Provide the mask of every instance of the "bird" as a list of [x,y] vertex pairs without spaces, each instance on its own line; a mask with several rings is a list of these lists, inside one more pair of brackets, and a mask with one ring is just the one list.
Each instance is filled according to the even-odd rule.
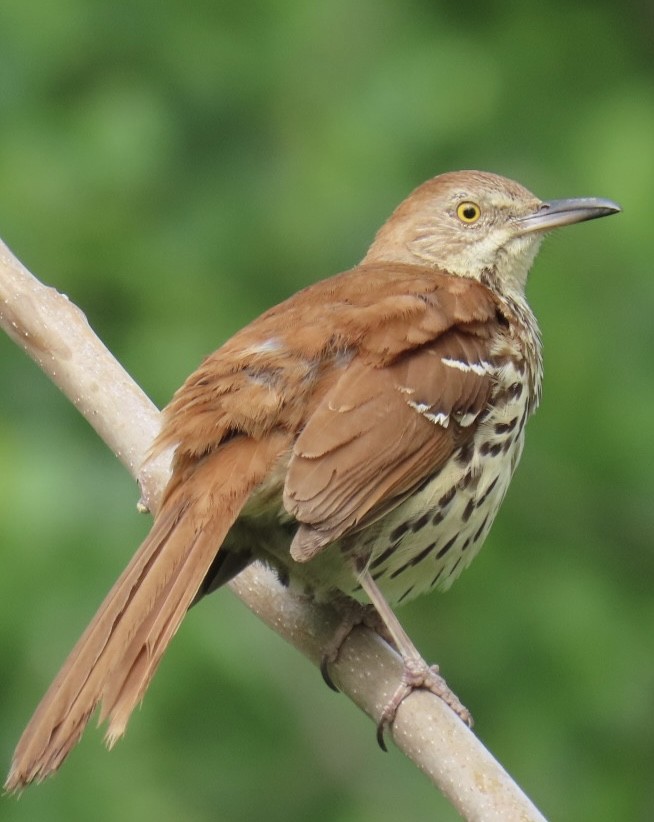
[[361,262],[350,270],[310,285],[258,317],[206,358],[177,391],[163,413],[163,424],[151,454],[174,448],[171,476],[149,533],[105,599],[35,711],[16,748],[5,788],[13,792],[56,771],[77,742],[98,705],[110,748],[123,734],[132,711],[140,702],[165,651],[190,606],[258,559],[274,569],[283,583],[320,601],[353,600],[373,609],[404,661],[405,677],[383,714],[387,724],[410,689],[424,686],[440,694],[466,720],[467,712],[416,650],[395,615],[394,607],[435,588],[446,589],[479,551],[503,499],[523,449],[526,422],[540,402],[543,369],[539,328],[525,296],[526,279],[544,235],[555,228],[616,213],[621,207],[603,197],[543,201],[516,182],[486,171],[444,172],[416,188],[382,225]]

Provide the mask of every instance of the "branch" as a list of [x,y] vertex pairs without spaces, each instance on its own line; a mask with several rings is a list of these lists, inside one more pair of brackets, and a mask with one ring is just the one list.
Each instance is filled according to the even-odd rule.
[[[0,240],[0,326],[41,367],[84,416],[139,483],[144,507],[153,510],[168,478],[169,466],[166,458],[146,463],[147,451],[160,426],[157,409],[94,334],[81,311],[63,295],[36,280]],[[400,706],[390,734],[399,748],[428,776],[466,819],[502,822],[544,820],[541,814],[479,741],[440,699],[424,691],[415,691]],[[244,571],[229,585],[239,598],[269,626],[316,664],[339,619],[334,609],[298,599],[281,586],[271,572],[256,563]],[[350,634],[330,671],[336,685],[375,721],[398,684],[403,666],[397,654],[372,631],[360,627]]]

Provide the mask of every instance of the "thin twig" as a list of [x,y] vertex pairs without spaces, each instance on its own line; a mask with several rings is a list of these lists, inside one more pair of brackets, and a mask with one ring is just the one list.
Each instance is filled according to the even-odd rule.
[[[139,483],[144,507],[154,511],[170,471],[166,459],[148,463],[145,458],[159,426],[159,412],[91,330],[82,312],[62,294],[36,280],[0,241],[0,325],[49,376],[90,423]],[[400,707],[391,732],[396,745],[434,782],[466,820],[523,820],[543,820],[542,815],[473,734],[438,698],[426,692],[413,692]],[[230,586],[252,611],[317,665],[326,642],[338,622],[338,615],[328,606],[319,606],[293,596],[277,582],[273,574],[257,564],[243,571]],[[375,721],[398,684],[402,666],[396,653],[372,631],[364,628],[354,630],[343,645],[337,663],[329,669],[337,686]]]

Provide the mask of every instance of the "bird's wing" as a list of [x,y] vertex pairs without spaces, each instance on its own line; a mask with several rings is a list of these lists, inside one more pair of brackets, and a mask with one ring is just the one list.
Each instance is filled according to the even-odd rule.
[[284,499],[285,507],[300,523],[290,552],[296,561],[308,561],[327,544],[362,527],[394,507],[438,470],[456,450],[470,439],[485,411],[492,388],[492,343],[501,329],[490,305],[485,322],[476,318],[469,324],[458,321],[432,339],[397,356],[392,363],[381,366],[362,355],[355,357],[315,409],[295,443],[286,476]]
[[275,426],[299,434],[324,396],[342,376],[356,357],[377,368],[395,363],[403,355],[435,342],[445,333],[459,326],[470,334],[489,335],[485,327],[496,322],[497,306],[489,290],[479,283],[418,266],[385,263],[361,266],[310,286],[258,317],[205,359],[198,369],[187,379],[164,411],[164,425],[154,450],[175,447],[179,458],[192,460],[216,449],[222,441],[240,432],[259,439]]

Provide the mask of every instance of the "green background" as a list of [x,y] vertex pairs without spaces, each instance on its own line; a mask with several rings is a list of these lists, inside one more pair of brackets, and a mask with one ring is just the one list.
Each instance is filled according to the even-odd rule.
[[[528,433],[525,456],[485,550],[452,590],[402,608],[401,617],[427,659],[437,661],[476,719],[476,732],[547,815],[558,820],[648,820],[654,818],[654,735],[652,430],[654,113],[654,14],[650,2],[453,3],[401,0],[200,2],[4,0],[0,9],[0,235],[32,271],[79,303],[101,338],[161,406],[204,355],[259,312],[306,284],[349,267],[361,258],[376,229],[412,187],[444,169],[483,167],[515,178],[543,197],[611,196],[625,207],[621,216],[568,229],[547,241],[531,276],[529,296],[543,328],[546,364],[544,402]],[[220,592],[187,619],[125,739],[109,754],[92,728],[56,778],[15,798],[0,797],[1,820],[305,820],[347,822],[457,817],[447,803],[397,750],[384,755],[375,746],[373,727],[347,700],[328,691],[315,670],[255,619],[229,592]],[[149,525],[135,510],[137,492],[130,478],[70,405],[27,358],[3,336],[0,407],[0,654],[0,760],[6,768],[19,733],[52,676]]]

